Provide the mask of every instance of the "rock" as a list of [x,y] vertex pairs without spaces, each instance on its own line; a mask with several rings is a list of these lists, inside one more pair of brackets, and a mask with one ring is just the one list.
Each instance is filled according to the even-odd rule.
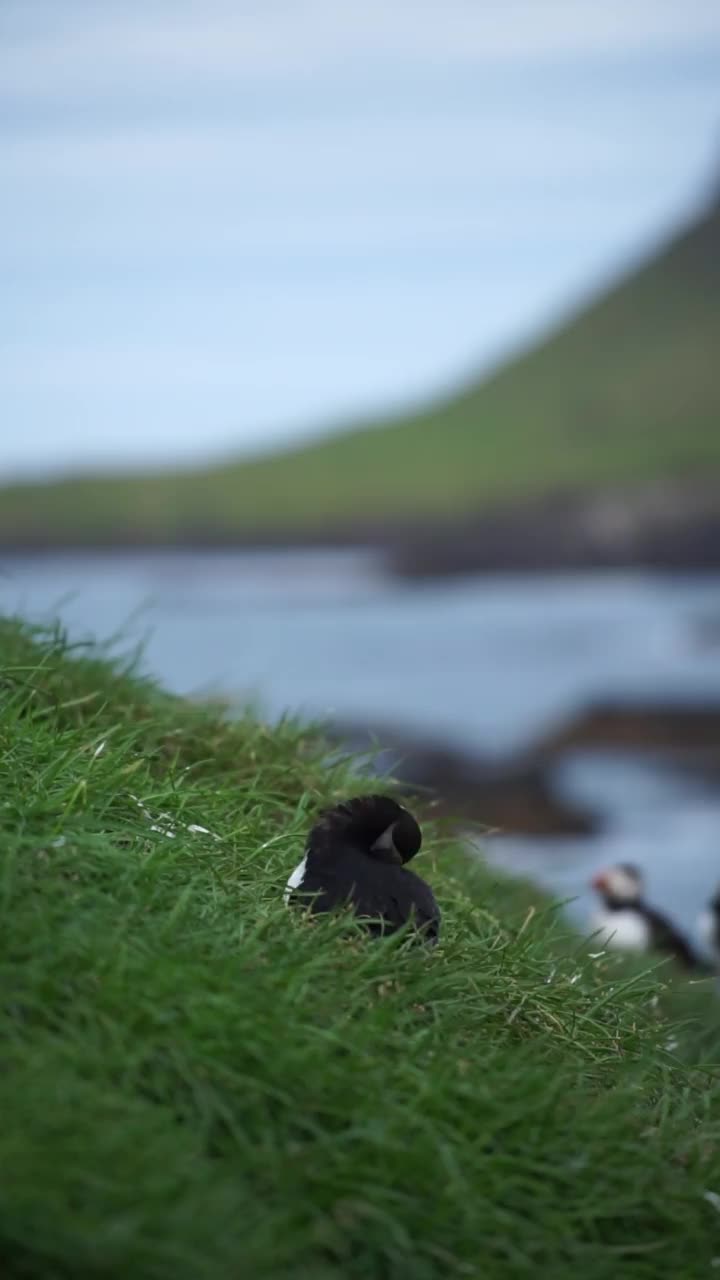
[[720,705],[611,699],[592,705],[530,744],[521,753],[503,758],[492,758],[463,751],[395,727],[335,723],[329,731],[332,740],[345,750],[364,755],[379,775],[393,774],[408,792],[426,794],[428,812],[461,822],[470,820],[491,829],[522,835],[586,835],[600,830],[602,818],[561,795],[553,781],[553,767],[563,757],[573,753],[597,750],[651,754],[711,786],[720,784]]
[[547,766],[524,760],[490,760],[392,729],[335,723],[329,731],[332,740],[346,750],[370,756],[372,766],[380,776],[391,773],[410,793],[427,792],[427,806],[435,815],[477,822],[488,828],[529,835],[570,834],[590,834],[600,826],[596,815],[582,810],[559,796],[553,787]]
[[642,701],[627,700],[597,702],[531,744],[526,754],[537,762],[546,761],[571,750],[614,749],[661,752],[684,757],[720,754],[720,704]]
[[720,496],[717,483],[695,482],[691,485],[654,485],[638,490],[608,490],[600,492],[557,494],[547,498],[502,506],[473,517],[437,525],[399,538],[388,549],[388,569],[399,577],[418,579],[488,572],[523,572],[635,567],[686,571],[720,568]]
[[712,613],[697,618],[692,628],[692,638],[697,648],[701,651],[715,650],[720,649],[720,613]]

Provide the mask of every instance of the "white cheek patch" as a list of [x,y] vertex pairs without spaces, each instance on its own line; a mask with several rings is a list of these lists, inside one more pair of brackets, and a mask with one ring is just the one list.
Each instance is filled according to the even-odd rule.
[[307,866],[307,854],[292,872],[287,882],[283,895],[283,900],[287,906],[293,890],[300,888],[303,883]]
[[390,851],[397,852],[393,836],[395,824],[391,824],[372,845],[372,851]]
[[606,875],[607,885],[610,892],[617,901],[631,902],[640,898],[641,886],[635,878],[630,876],[621,868],[614,868]]
[[602,943],[612,949],[635,951],[646,951],[650,944],[650,931],[647,921],[635,910],[621,910],[612,912],[602,912],[595,916],[591,922],[591,933],[598,935],[594,940]]

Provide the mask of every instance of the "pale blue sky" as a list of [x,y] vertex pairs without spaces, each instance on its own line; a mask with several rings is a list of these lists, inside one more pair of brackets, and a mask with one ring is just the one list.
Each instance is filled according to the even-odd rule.
[[103,0],[2,0],[0,7],[0,397],[0,471],[4,476],[72,467],[182,460],[274,445],[323,427],[412,402],[492,364],[631,260],[697,206],[720,165],[720,3],[712,0],[502,0],[352,0]]

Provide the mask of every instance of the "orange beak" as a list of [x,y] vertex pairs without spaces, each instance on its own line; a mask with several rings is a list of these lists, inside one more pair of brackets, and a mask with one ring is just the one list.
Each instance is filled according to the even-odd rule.
[[597,873],[591,881],[591,886],[594,890],[601,891],[607,887],[606,877],[604,873]]

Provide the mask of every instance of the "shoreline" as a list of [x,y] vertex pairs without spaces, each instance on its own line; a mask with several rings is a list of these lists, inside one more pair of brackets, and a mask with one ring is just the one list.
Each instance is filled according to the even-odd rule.
[[87,533],[38,527],[11,532],[0,525],[0,556],[109,555],[161,552],[186,553],[365,549],[376,553],[387,573],[401,581],[420,581],[474,575],[620,569],[694,573],[720,570],[720,488],[716,482],[656,486],[633,492],[615,489],[586,493],[559,493],[540,499],[494,505],[478,513],[450,518],[350,520],[327,525],[237,529],[188,523],[174,531],[163,532],[140,525]]

